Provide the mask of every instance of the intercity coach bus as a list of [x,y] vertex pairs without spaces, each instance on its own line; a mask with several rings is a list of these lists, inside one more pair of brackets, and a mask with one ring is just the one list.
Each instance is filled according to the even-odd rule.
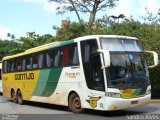
[[[84,108],[107,111],[129,108],[148,104],[151,98],[151,84],[150,84],[148,68],[143,49],[138,39],[133,37],[113,35],[90,35],[63,42],[55,42],[34,48],[27,50],[24,52],[16,55],[4,57],[3,60],[2,83],[3,89],[3,95],[13,100],[13,102],[21,104],[25,101],[33,101],[68,106],[72,112],[81,112]],[[158,65],[158,57],[155,52],[149,51],[149,52],[153,53],[154,63],[151,67]]]

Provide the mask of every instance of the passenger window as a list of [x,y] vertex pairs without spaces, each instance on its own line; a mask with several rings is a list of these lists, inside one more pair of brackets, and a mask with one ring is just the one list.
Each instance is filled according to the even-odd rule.
[[54,54],[53,50],[50,51],[49,50],[46,54],[46,64],[47,68],[52,67],[53,67],[54,63],[54,58],[53,60]]
[[11,60],[11,72],[14,72],[16,69],[16,65],[14,60]]
[[54,51],[54,55],[55,61],[54,62],[54,66],[59,66],[60,54],[60,50],[55,49]]
[[64,47],[63,49],[62,47],[61,54],[61,64],[59,65],[63,66],[67,66],[69,63],[69,48],[68,47]]
[[26,61],[24,57],[22,60],[22,71],[26,70],[26,66],[25,68],[26,64]]
[[45,60],[44,62],[45,58],[44,60],[44,55],[45,54],[41,53],[39,55],[39,63],[38,61],[39,68],[44,68],[45,66]]
[[21,59],[19,58],[17,58],[16,61],[16,71],[21,71],[22,67]]
[[33,54],[32,57],[32,65],[33,69],[37,69],[38,68],[38,64],[39,56],[38,54]]
[[61,48],[61,64],[59,65],[64,66],[69,66],[78,65],[79,63],[78,54],[78,50],[76,44],[72,45],[69,45]]
[[11,60],[8,60],[7,67],[7,72],[11,72]]
[[32,68],[31,64],[32,62],[31,55],[27,56],[25,56],[22,60],[22,70],[31,70]]
[[73,58],[73,62],[72,60],[73,64],[74,65],[78,65],[79,63],[79,59],[78,50],[77,46],[73,48],[73,55],[74,53]]
[[7,73],[7,63],[9,62],[5,61],[3,63],[3,73]]

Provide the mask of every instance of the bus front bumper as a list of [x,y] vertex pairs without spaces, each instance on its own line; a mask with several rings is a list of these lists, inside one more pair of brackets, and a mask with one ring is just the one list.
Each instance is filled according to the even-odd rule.
[[129,99],[117,98],[107,97],[106,110],[110,110],[108,111],[113,110],[117,110],[129,108],[134,107],[147,105],[150,101],[151,99],[151,94],[149,94],[142,97],[136,98],[134,98]]

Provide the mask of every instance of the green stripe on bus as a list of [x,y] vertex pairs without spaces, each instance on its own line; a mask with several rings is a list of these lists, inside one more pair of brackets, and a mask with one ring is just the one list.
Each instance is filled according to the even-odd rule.
[[33,93],[31,94],[34,96],[42,96],[47,97],[51,96],[54,92],[57,86],[62,70],[62,68],[52,68],[54,69],[42,70],[40,72],[40,76],[39,74],[38,82]]
[[130,96],[136,96],[145,94],[146,90],[146,88],[137,88],[133,94]]
[[45,70],[41,70],[38,78],[38,82],[36,87],[33,93],[31,94],[37,96],[41,96],[45,88],[49,75],[51,70],[47,70],[49,69]]
[[47,83],[43,92],[41,96],[47,97],[52,95],[54,92],[57,86],[61,73],[63,68],[55,68],[51,69],[47,82]]
[[74,43],[74,40],[67,40],[69,41],[65,41],[61,42],[58,44],[50,46],[49,49],[54,48],[55,48],[67,45]]

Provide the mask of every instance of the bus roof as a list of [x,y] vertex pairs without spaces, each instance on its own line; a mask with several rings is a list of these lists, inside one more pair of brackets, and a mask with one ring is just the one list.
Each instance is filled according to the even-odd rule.
[[128,39],[139,40],[135,37],[126,36],[116,35],[88,35],[90,36],[79,37],[75,39],[74,38],[75,42],[87,40],[92,39],[106,38],[115,38]]
[[8,56],[4,57],[3,60],[7,60],[8,59],[17,57],[25,55],[32,53],[38,52],[41,51],[48,49],[55,48],[57,47],[66,45],[71,44],[75,42],[76,42],[92,39],[107,38],[116,38],[131,39],[138,40],[137,38],[133,37],[126,36],[114,35],[89,35],[87,36],[82,37],[74,38],[76,39],[60,42],[54,42],[47,44],[43,45],[33,48],[27,50],[22,53],[16,54],[17,55]]
[[74,40],[67,40],[69,41],[58,42],[58,41],[47,44],[46,44],[36,47],[29,49],[28,49],[25,51],[21,53],[9,56],[4,57],[2,60],[6,60],[9,59],[14,58],[25,55],[32,53],[38,52],[49,49],[54,48],[61,46],[63,46],[69,44],[74,43]]

